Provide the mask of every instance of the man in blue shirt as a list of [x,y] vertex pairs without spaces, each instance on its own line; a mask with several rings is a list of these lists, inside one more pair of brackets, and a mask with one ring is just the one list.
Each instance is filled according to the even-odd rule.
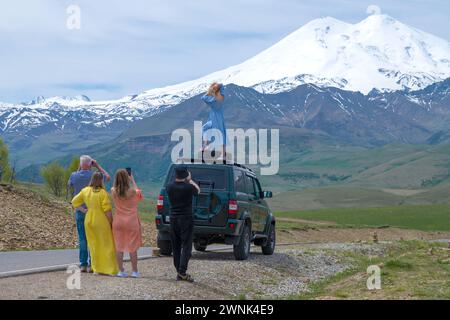
[[[88,186],[94,171],[90,170],[94,167],[98,169],[98,171],[102,173],[106,181],[110,181],[110,176],[97,162],[89,156],[85,155],[80,157],[80,166],[78,171],[72,173],[68,182],[69,187],[73,188],[73,196],[77,195],[82,189]],[[78,237],[79,241],[79,255],[81,272],[88,272],[88,261],[89,257],[88,248],[84,224],[85,216],[87,210],[86,206],[81,207],[75,213]]]

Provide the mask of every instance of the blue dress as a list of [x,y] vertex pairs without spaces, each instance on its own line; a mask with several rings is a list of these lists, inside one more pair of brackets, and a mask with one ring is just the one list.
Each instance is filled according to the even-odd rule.
[[[205,94],[201,99],[209,106],[210,106],[210,110],[209,117],[207,121],[202,128],[202,132],[203,140],[211,142],[212,138],[211,132],[212,131],[208,132],[209,129],[215,129],[219,130],[222,134],[223,140],[223,144],[225,147],[227,140],[226,133],[226,129],[223,112],[223,101],[217,101],[214,96],[210,96]],[[224,95],[223,84],[220,88],[220,92],[223,97]]]

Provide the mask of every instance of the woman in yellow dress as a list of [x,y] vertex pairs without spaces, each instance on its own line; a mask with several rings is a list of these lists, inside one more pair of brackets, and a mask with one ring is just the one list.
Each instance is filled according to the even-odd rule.
[[81,207],[84,203],[87,208],[85,222],[86,235],[91,258],[92,271],[96,274],[115,275],[119,272],[116,257],[116,253],[112,230],[112,209],[110,200],[107,192],[104,187],[102,174],[96,171],[92,177],[89,186],[81,190],[79,194],[74,197],[71,204],[78,210],[86,210]]

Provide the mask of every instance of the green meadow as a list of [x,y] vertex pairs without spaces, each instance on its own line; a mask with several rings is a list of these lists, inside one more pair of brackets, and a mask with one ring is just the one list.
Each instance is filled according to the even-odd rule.
[[394,227],[427,231],[450,231],[450,205],[420,205],[418,206],[394,206],[374,208],[343,208],[282,212],[276,213],[277,217],[294,218],[315,221],[323,221],[335,223],[339,226],[344,227]]

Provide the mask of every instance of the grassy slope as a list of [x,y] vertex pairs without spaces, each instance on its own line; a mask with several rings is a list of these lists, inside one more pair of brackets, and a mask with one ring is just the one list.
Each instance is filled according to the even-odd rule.
[[79,153],[90,146],[111,140],[112,136],[98,133],[90,135],[85,135],[81,138],[76,134],[70,133],[53,133],[43,135],[32,141],[30,146],[19,151],[11,147],[11,159],[18,160],[16,164],[19,170],[31,163],[45,163],[56,158],[61,158],[73,153]]
[[275,176],[262,177],[263,184],[278,192],[282,192],[328,186],[347,186],[371,188],[417,189],[428,188],[450,181],[449,165],[450,161],[450,147],[446,145],[431,146],[421,145],[388,145],[373,149],[358,147],[318,145],[308,149],[299,148],[295,151],[285,147],[280,157],[280,170],[279,175]]
[[393,194],[376,189],[349,187],[339,187],[329,187],[291,191],[275,194],[273,198],[269,200],[269,204],[274,211],[306,210],[327,208],[348,207],[360,207],[389,206],[401,204],[403,198]]
[[437,186],[425,188],[411,189],[393,189],[371,188],[353,185],[331,186],[300,190],[295,190],[284,192],[274,194],[273,198],[268,201],[273,211],[309,210],[331,208],[362,207],[378,207],[402,205],[425,205],[450,204],[450,182],[443,182]]
[[[277,193],[298,190],[326,187],[346,186],[379,189],[385,188],[402,189],[417,189],[430,188],[450,181],[450,145],[410,145],[400,144],[371,148],[341,145],[316,136],[294,134],[280,141],[280,169],[278,175],[261,177],[263,185]],[[152,188],[156,185],[160,185],[170,162],[169,147],[161,144],[167,138],[149,137],[146,141],[140,140],[132,143],[124,141],[112,144],[104,144],[90,151],[108,170],[113,171],[120,167],[132,166],[138,178],[147,186]],[[42,138],[45,148],[38,152],[34,146],[20,154],[12,154],[12,159],[18,158],[31,160],[44,162],[57,156],[81,153],[78,140],[60,145],[55,140]],[[87,139],[82,150],[86,151],[86,144],[93,143]],[[30,178],[31,173],[24,173],[24,178]],[[68,137],[64,137],[62,141],[67,141]],[[259,168],[255,171],[259,174]]]
[[345,208],[329,209],[306,211],[298,211],[277,213],[276,215],[281,217],[296,218],[317,221],[323,221],[334,222],[341,226],[360,227],[377,227],[386,226],[428,231],[450,231],[450,205],[433,205],[431,206],[399,206],[376,208]]
[[[449,254],[445,244],[431,243],[419,241],[402,241],[390,245],[386,255],[370,256],[348,252],[341,254],[344,259],[348,259],[352,262],[353,268],[311,286],[311,292],[298,296],[290,297],[294,299],[410,299],[450,299],[450,285],[449,281],[450,265]],[[368,276],[366,270],[369,265],[378,265],[381,269],[381,290],[368,290],[366,284]]]

